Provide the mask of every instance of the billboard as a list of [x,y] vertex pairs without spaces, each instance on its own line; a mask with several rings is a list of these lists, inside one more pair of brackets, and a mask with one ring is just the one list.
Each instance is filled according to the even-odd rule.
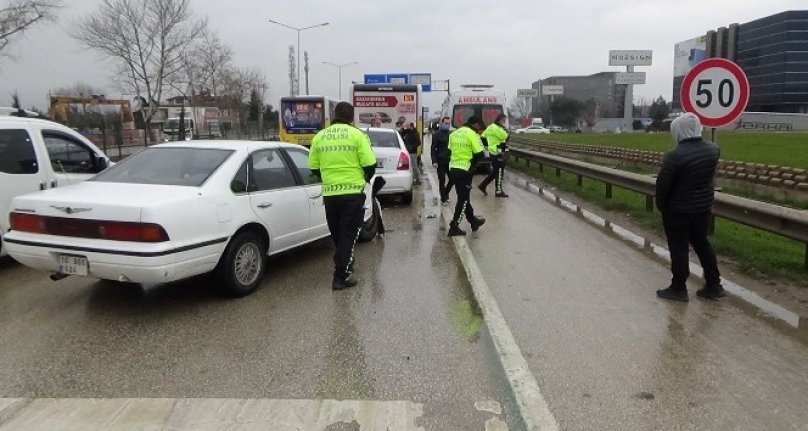
[[646,84],[646,72],[622,72],[622,73],[616,73],[615,84],[620,85],[627,85]]
[[354,122],[356,126],[362,128],[370,126],[373,119],[378,119],[384,128],[394,128],[398,121],[409,123],[420,124],[421,102],[417,85],[354,85],[352,102],[355,108],[355,114]]
[[543,85],[541,88],[542,95],[545,96],[564,95],[564,85]]
[[700,36],[695,38],[676,43],[674,49],[674,77],[683,77],[697,64],[707,58],[706,43],[706,36]]
[[652,65],[652,50],[609,50],[609,66],[648,66]]
[[538,97],[539,93],[538,94],[538,89],[534,89],[533,88],[529,89],[517,89],[517,97],[526,98],[533,98]]

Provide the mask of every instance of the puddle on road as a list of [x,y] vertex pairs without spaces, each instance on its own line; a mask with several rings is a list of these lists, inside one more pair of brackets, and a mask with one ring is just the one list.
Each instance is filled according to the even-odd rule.
[[[578,215],[591,224],[595,225],[615,237],[646,251],[653,253],[656,257],[669,263],[670,259],[669,251],[662,246],[654,243],[649,239],[635,233],[579,206],[542,187],[525,180],[511,181],[515,184],[552,202]],[[759,309],[767,315],[782,321],[794,328],[803,329],[808,323],[802,322],[799,315],[779,305],[765,299],[753,292],[725,278],[722,284],[727,291]],[[691,272],[695,274],[702,274],[702,268],[691,260],[690,267]]]

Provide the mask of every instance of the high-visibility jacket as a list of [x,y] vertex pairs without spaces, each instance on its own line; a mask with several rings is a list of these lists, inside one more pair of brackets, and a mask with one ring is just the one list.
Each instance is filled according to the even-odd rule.
[[487,140],[489,153],[493,156],[498,154],[500,150],[500,146],[508,139],[508,133],[499,123],[494,122],[486,128],[482,135]]
[[376,159],[372,150],[369,138],[365,133],[351,125],[342,123],[336,123],[317,133],[312,141],[308,162],[311,169],[319,169],[322,180],[322,196],[332,196],[363,193],[366,181],[363,167],[376,165]]
[[448,147],[451,153],[449,169],[460,169],[466,171],[471,170],[471,162],[475,155],[482,153],[483,149],[480,138],[474,130],[467,126],[463,126],[450,134]]

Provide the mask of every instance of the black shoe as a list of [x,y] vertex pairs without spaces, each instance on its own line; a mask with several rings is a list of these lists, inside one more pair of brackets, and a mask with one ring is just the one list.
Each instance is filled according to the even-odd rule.
[[504,192],[498,192],[494,195],[497,196],[495,197],[506,198],[510,196]]
[[656,292],[658,297],[671,300],[682,302],[689,302],[689,298],[686,290],[675,289],[668,287],[669,288],[658,290]]
[[486,197],[488,194],[486,188],[481,185],[478,185],[477,187]]
[[726,296],[726,293],[722,285],[718,285],[716,286],[709,286],[711,287],[706,286],[696,292],[697,296],[708,299],[712,299],[716,300]]
[[486,219],[482,217],[475,217],[474,219],[470,220],[471,227],[473,232],[476,232],[486,221]]
[[335,275],[332,282],[332,290],[342,290],[346,288],[352,287],[357,285],[357,281],[355,277],[351,274],[346,277],[340,277]]
[[449,231],[448,232],[448,236],[462,236],[466,235],[466,232],[460,229],[458,226],[454,225],[450,225]]

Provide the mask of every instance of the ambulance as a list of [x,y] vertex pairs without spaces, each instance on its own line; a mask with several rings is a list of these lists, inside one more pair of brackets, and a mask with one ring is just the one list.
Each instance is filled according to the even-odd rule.
[[[454,92],[447,96],[442,106],[441,117],[447,117],[451,118],[451,126],[452,130],[459,128],[474,114],[483,121],[486,126],[494,122],[498,114],[507,113],[505,92],[500,90],[494,89],[492,85],[468,84],[470,85],[461,85],[462,90]],[[504,125],[507,129],[508,124]]]

